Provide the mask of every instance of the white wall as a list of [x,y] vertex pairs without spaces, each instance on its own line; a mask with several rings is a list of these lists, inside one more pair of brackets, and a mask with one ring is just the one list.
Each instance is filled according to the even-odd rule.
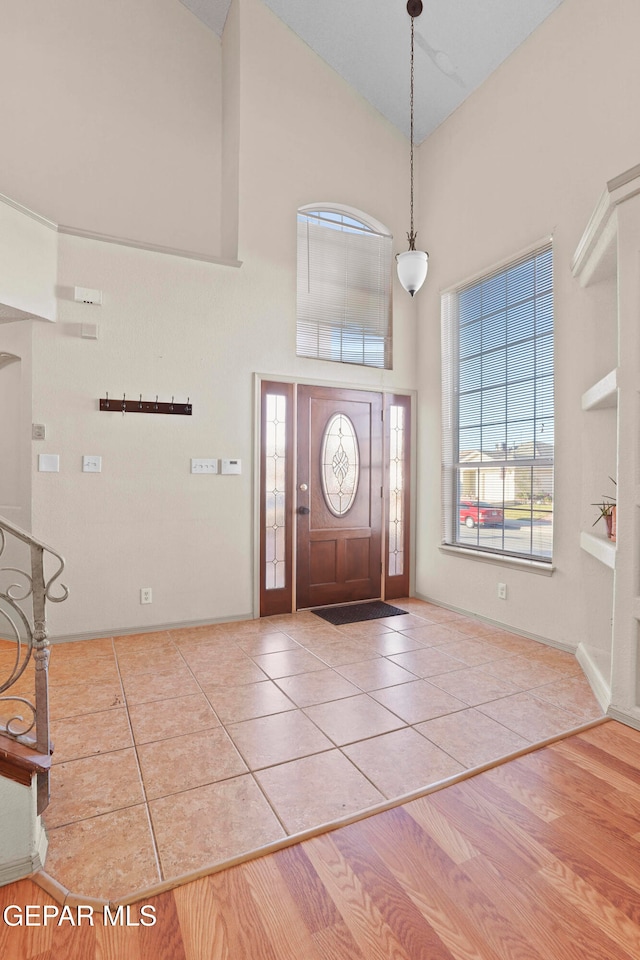
[[0,820],[0,886],[13,881],[43,868],[47,846],[46,835],[42,826],[41,818],[37,816],[37,791],[35,779],[29,787],[0,776],[0,808],[3,814]]
[[32,383],[32,326],[39,321],[22,321],[0,323],[0,350],[21,358],[0,369],[0,515],[24,529],[30,530],[31,516],[31,407]]
[[[640,88],[640,59],[637,54],[640,13],[636,0],[616,0],[605,5],[592,0],[566,0],[527,41],[420,147],[418,225],[431,253],[429,280],[420,295],[419,344],[419,504],[417,592],[561,643],[576,645],[586,624],[579,532],[586,519],[581,516],[581,393],[615,363],[594,295],[581,290],[570,274],[570,260],[606,181],[640,161],[640,129],[634,92]],[[556,440],[554,577],[548,578],[445,555],[440,550],[440,315],[440,292],[551,234],[554,239],[556,346]],[[608,489],[611,467],[596,454],[593,480],[595,495]],[[508,601],[497,600],[497,581],[508,583]],[[603,600],[603,610],[610,606],[610,584]],[[602,302],[610,300],[610,291],[602,291]]]
[[[35,332],[33,419],[47,424],[47,440],[36,451],[61,454],[60,474],[34,473],[33,530],[63,554],[67,562],[63,579],[72,592],[66,603],[48,608],[51,636],[79,635],[250,615],[253,601],[254,420],[254,373],[392,389],[415,387],[414,304],[398,285],[394,307],[394,371],[383,371],[295,357],[296,209],[302,203],[326,200],[349,203],[382,221],[405,243],[407,141],[379,116],[257,0],[236,0],[231,20],[239,58],[237,84],[239,159],[239,269],[71,236],[59,236],[59,323]],[[115,397],[192,400],[193,417],[99,413],[98,398]],[[190,457],[241,458],[244,472],[238,477],[189,475]],[[69,292],[77,284],[103,290],[102,307],[74,303]],[[82,474],[82,454],[103,456],[102,474]],[[84,340],[79,336],[82,320],[99,322],[99,340]],[[153,604],[139,605],[139,588],[152,586]]]
[[[26,314],[49,320],[56,320],[57,236],[54,225],[31,216],[26,210],[13,205],[0,196],[0,319],[14,319]],[[3,163],[7,155],[6,149],[3,153]]]
[[0,192],[58,223],[78,229],[220,255],[221,83],[221,52],[219,39],[176,0],[65,0],[64,4],[38,0],[21,3],[5,0],[0,5],[0,88],[11,93],[0,100],[0,120],[3,144]]

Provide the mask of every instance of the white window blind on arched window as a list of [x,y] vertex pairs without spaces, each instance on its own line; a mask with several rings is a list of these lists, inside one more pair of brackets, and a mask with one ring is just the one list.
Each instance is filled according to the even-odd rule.
[[390,369],[392,365],[391,290],[392,236],[350,214],[333,209],[303,209],[298,212],[297,313],[297,355],[321,359],[372,366]]

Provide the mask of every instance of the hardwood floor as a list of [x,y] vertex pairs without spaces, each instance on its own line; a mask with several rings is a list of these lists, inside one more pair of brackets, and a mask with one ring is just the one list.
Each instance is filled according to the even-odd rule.
[[[315,960],[636,960],[640,955],[640,733],[615,722],[607,722],[397,808],[177,888],[148,901],[158,916],[155,926],[104,927],[97,913],[94,926],[10,926],[0,921],[0,956],[5,960]],[[0,888],[0,906],[54,903],[29,880]],[[138,921],[140,904],[131,907],[131,922]]]

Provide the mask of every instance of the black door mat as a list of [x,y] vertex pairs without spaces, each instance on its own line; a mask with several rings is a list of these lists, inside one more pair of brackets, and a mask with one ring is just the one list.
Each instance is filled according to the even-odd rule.
[[406,614],[406,610],[390,605],[382,601],[372,601],[370,602],[341,606],[312,609],[312,612],[334,625],[340,625],[376,619]]

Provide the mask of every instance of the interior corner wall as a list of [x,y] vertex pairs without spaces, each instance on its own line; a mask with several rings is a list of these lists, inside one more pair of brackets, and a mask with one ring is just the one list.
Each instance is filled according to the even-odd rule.
[[[585,615],[581,585],[584,563],[595,563],[580,552],[580,464],[582,456],[581,393],[610,369],[612,355],[597,307],[609,294],[582,290],[571,275],[570,260],[607,181],[640,162],[640,136],[634,92],[640,88],[640,59],[637,54],[640,13],[636,0],[620,0],[604,5],[594,0],[566,0],[527,40],[419,149],[418,174],[421,189],[417,217],[431,253],[429,278],[419,297],[419,475],[417,593],[571,647],[579,643]],[[554,249],[556,420],[555,436],[554,575],[550,578],[441,553],[440,407],[440,293],[552,234]],[[608,490],[607,465],[600,459],[593,482],[595,491]],[[497,581],[508,584],[508,601],[497,599]]]
[[0,100],[0,124],[3,144],[1,193],[57,223],[88,232],[220,256],[221,110],[221,46],[219,38],[177,0],[67,0],[63,3],[33,0],[26,3],[3,3],[0,36],[0,88],[11,93]]
[[240,150],[240,63],[241,49],[239,0],[232,0],[225,23],[222,41],[222,180],[224,186],[221,198],[221,253],[224,258],[234,261],[238,257]]
[[31,451],[32,329],[34,321],[23,320],[9,323],[0,323],[0,351],[11,353],[20,359],[0,368],[0,515],[23,529],[30,530],[31,518]]
[[[33,350],[34,420],[47,424],[47,440],[39,443],[36,452],[60,454],[60,473],[38,473],[33,449],[33,531],[65,556],[69,599],[48,609],[51,637],[59,638],[149,630],[161,625],[201,622],[253,615],[256,532],[253,527],[255,496],[255,374],[378,389],[414,389],[416,381],[414,303],[396,283],[394,290],[394,369],[388,371],[296,357],[295,351],[297,206],[322,200],[350,204],[381,220],[404,244],[408,142],[347,86],[258,0],[237,0],[239,23],[238,104],[239,158],[239,268],[67,235],[59,236],[58,324],[36,326]],[[191,400],[192,417],[99,412],[97,401],[107,393],[110,398]],[[238,458],[243,465],[240,476],[191,475],[191,457]],[[103,291],[101,307],[75,302],[71,292],[76,284]],[[101,455],[102,473],[82,473],[82,456]],[[98,340],[81,337],[82,322],[98,323]],[[152,587],[153,603],[140,604],[140,587]]]

